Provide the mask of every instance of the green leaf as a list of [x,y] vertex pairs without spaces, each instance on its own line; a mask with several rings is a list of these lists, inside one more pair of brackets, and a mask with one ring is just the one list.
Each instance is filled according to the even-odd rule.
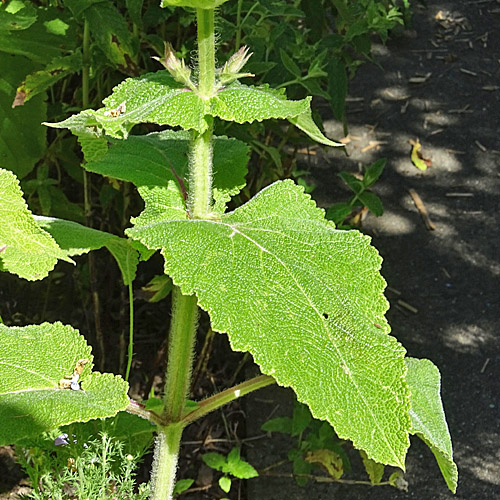
[[202,460],[207,466],[220,471],[222,470],[226,463],[226,457],[218,453],[213,452],[202,455]]
[[376,194],[369,191],[365,191],[358,195],[359,201],[371,211],[375,216],[382,216],[384,211],[382,202]]
[[136,42],[132,36],[127,23],[123,17],[113,4],[112,2],[99,2],[93,4],[83,11],[83,15],[88,23],[93,39],[97,45],[111,62],[115,65],[120,67],[126,72],[134,71],[135,67],[134,61],[138,47]]
[[233,350],[250,352],[265,374],[272,375],[280,385],[293,387],[300,401],[309,405],[313,416],[330,422],[341,439],[351,439],[357,448],[365,449],[369,457],[379,462],[404,467],[404,459],[409,443],[409,392],[405,380],[404,348],[388,334],[389,328],[384,315],[388,305],[382,293],[385,283],[379,273],[381,258],[369,244],[370,238],[355,231],[338,231],[302,190],[290,181],[281,181],[267,187],[245,205],[223,216],[221,220],[170,220],[130,229],[126,232],[150,248],[161,248],[165,258],[165,271],[186,295],[196,294],[201,308],[209,312],[214,330],[228,333]]
[[6,4],[3,1],[0,7],[0,31],[7,30],[23,30],[28,28],[37,20],[37,12],[33,5],[27,4],[19,0],[12,0]]
[[200,9],[214,9],[220,5],[226,2],[228,0],[161,0],[161,7],[173,6],[180,7]]
[[[127,395],[128,384],[120,377],[111,374],[91,373],[92,356],[91,349],[77,330],[59,323],[24,326],[22,327],[7,327],[0,324],[0,419],[3,423],[0,427],[0,444],[12,444],[24,439],[72,422],[83,422],[91,419],[109,417],[126,408],[129,402]],[[80,376],[81,390],[59,389],[60,380],[72,375],[79,359],[89,360]]]
[[210,100],[210,107],[209,114],[227,121],[233,121],[237,123],[241,123],[266,120],[274,118],[289,119],[296,117],[309,111],[311,97],[296,101],[287,100],[284,91],[280,91],[271,89],[267,86],[256,87],[244,85],[238,82],[234,83],[219,91],[217,95]]
[[428,445],[435,456],[442,474],[450,490],[455,494],[458,481],[458,469],[453,460],[453,453],[451,440],[442,404],[440,393],[440,374],[438,369],[430,360],[424,359],[406,358],[406,363],[408,367],[407,382],[411,391],[410,399],[411,403],[410,415],[412,427],[411,434],[416,434]]
[[86,162],[98,161],[102,157],[105,155],[108,150],[108,143],[106,137],[97,137],[91,134],[85,134],[81,135],[78,135],[78,141],[81,147],[84,158]]
[[371,485],[376,485],[380,483],[382,479],[384,472],[385,468],[383,464],[378,463],[368,458],[366,454],[363,450],[360,450],[360,454],[366,471],[370,479]]
[[[207,123],[205,119],[207,104],[197,95],[174,80],[172,76],[166,71],[161,71],[154,73],[149,73],[137,78],[128,78],[113,89],[113,93],[103,101],[105,107],[98,110],[86,110],[59,123],[47,123],[46,125],[57,128],[70,128],[74,133],[83,134],[87,128],[89,134],[103,131],[110,136],[119,138],[126,137],[134,125],[138,123],[155,123],[160,125],[179,126],[185,129],[194,129],[201,133],[207,129]],[[126,111],[116,116],[112,116],[107,113],[118,108],[122,103],[126,103]]]
[[174,495],[182,493],[190,488],[194,482],[194,480],[192,479],[181,479],[176,482],[174,489]]
[[355,194],[360,194],[364,189],[364,187],[362,181],[353,175],[347,172],[343,171],[338,174],[341,179],[348,185]]
[[240,449],[235,447],[229,452],[227,459],[227,463],[223,471],[241,479],[247,479],[258,476],[257,470],[247,462],[241,458],[240,453]]
[[308,426],[312,419],[311,414],[307,406],[299,403],[296,403],[294,407],[293,416],[292,436],[299,436]]
[[54,267],[58,259],[72,262],[49,234],[39,227],[35,221],[24,200],[19,186],[19,182],[11,172],[0,169],[0,247],[7,246],[0,254],[0,268],[15,274],[23,278],[31,281],[45,278]]
[[279,417],[277,418],[271,419],[267,421],[261,426],[261,430],[268,432],[278,432],[291,435],[292,433],[292,419],[288,417]]
[[130,19],[134,22],[133,23],[139,27],[142,27],[142,12],[144,0],[126,0],[126,4]]
[[321,84],[321,80],[317,79],[313,79],[309,78],[311,79],[299,81],[300,85],[304,87],[307,91],[309,95],[316,96],[320,96],[327,100],[329,100],[330,97],[328,93],[322,89]]
[[230,478],[226,476],[222,476],[219,480],[219,485],[222,490],[227,493],[230,491],[232,482]]
[[287,100],[284,91],[273,90],[266,86],[257,87],[247,86],[237,82],[219,90],[213,98],[202,100],[196,93],[176,82],[166,70],[155,73],[149,73],[139,78],[129,78],[113,89],[113,93],[103,101],[105,107],[98,110],[86,110],[61,122],[55,123],[46,123],[46,125],[57,128],[68,128],[78,135],[98,135],[104,133],[117,138],[126,138],[134,125],[140,123],[155,123],[160,125],[179,126],[186,130],[193,129],[201,133],[208,129],[207,116],[217,117],[223,120],[241,123],[280,118],[288,120],[315,140],[328,146],[344,146],[325,137],[311,118],[310,97],[296,101]]
[[346,145],[331,140],[324,136],[313,120],[311,115],[311,111],[310,109],[305,112],[295,117],[289,118],[289,121],[298,128],[307,134],[311,138],[317,142],[326,145],[336,147],[343,147]]
[[44,153],[46,148],[46,129],[39,124],[46,118],[46,111],[47,107],[44,101],[45,96],[40,95],[33,99],[29,106],[12,109],[12,104],[16,95],[16,89],[28,71],[32,71],[34,66],[30,61],[23,57],[7,55],[0,52],[0,65],[2,69],[0,75],[0,114],[2,118],[0,124],[0,167],[11,170],[20,178],[26,176],[34,167],[36,163]]
[[[0,52],[25,56],[37,63],[47,64],[55,58],[63,55],[76,48],[76,35],[78,31],[73,21],[69,19],[69,13],[50,7],[50,8],[37,8],[37,20],[27,29],[12,31],[0,29]],[[19,65],[18,70],[24,73],[23,78],[30,70],[23,70],[23,66]],[[1,63],[2,71],[6,68],[10,68]],[[22,76],[16,84],[16,86],[20,83]]]
[[82,56],[79,51],[69,56],[60,57],[53,60],[43,69],[27,75],[25,79],[17,89],[17,94],[13,107],[23,105],[36,95],[44,91],[52,85],[69,74],[79,72],[82,66]]
[[238,463],[241,459],[241,452],[240,448],[236,447],[233,447],[229,453],[227,457],[227,465],[232,466]]
[[280,57],[284,67],[294,76],[298,77],[299,79],[302,75],[302,72],[295,62],[292,59],[284,50],[280,48]]
[[[86,164],[85,168],[89,171],[130,182],[137,186],[146,204],[145,211],[133,221],[135,225],[143,225],[163,214],[163,218],[173,218],[186,217],[186,208],[178,178],[183,179],[187,187],[188,167],[188,153],[191,134],[184,132],[165,131],[141,136],[131,136],[125,141],[118,141],[97,161]],[[244,187],[249,150],[245,144],[237,140],[217,136],[214,140],[214,164],[213,193],[215,200],[214,210],[220,214],[224,211],[226,203]]]
[[346,68],[344,64],[339,60],[333,57],[328,64],[326,69],[328,76],[328,92],[330,95],[330,104],[336,118],[342,121],[344,120],[345,112],[345,101],[347,96],[348,84]]
[[305,486],[308,481],[308,477],[299,477],[302,475],[306,476],[312,473],[313,465],[305,460],[304,459],[301,454],[296,456],[293,460],[293,472],[295,476],[296,483],[300,486]]
[[171,279],[167,276],[163,274],[154,276],[146,285],[141,288],[141,292],[145,297],[148,302],[153,303],[158,302],[169,295],[173,287]]
[[386,165],[386,158],[381,158],[370,165],[366,169],[363,179],[363,183],[366,189],[370,187],[378,180],[384,169]]
[[348,203],[336,203],[327,209],[326,218],[333,221],[337,226],[342,224],[345,219],[347,218],[352,211],[352,206]]
[[135,278],[139,257],[137,250],[132,245],[132,241],[108,233],[84,226],[75,222],[48,217],[44,217],[36,216],[35,219],[39,226],[46,231],[51,234],[61,249],[65,251],[68,256],[82,255],[91,251],[106,247],[114,257],[121,271],[123,280],[125,285],[129,285]]

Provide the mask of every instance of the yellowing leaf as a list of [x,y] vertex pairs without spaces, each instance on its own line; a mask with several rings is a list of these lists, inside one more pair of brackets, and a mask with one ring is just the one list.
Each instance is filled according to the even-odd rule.
[[385,469],[384,465],[376,462],[367,457],[366,453],[362,450],[360,450],[360,454],[366,471],[373,486],[380,483],[384,473],[384,469]]
[[418,139],[415,141],[409,141],[412,145],[411,160],[414,165],[421,170],[424,171],[428,168],[428,164],[427,163],[422,157],[421,152],[420,154],[421,145]]
[[313,464],[318,464],[324,467],[327,471],[330,476],[336,479],[338,479],[342,477],[344,471],[343,468],[343,463],[341,457],[336,453],[330,450],[326,449],[319,449],[307,453],[305,458],[306,462]]

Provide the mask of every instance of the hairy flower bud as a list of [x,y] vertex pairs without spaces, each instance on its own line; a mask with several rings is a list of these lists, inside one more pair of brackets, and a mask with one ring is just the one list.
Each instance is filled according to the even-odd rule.
[[172,46],[170,43],[165,42],[165,50],[163,59],[155,56],[152,58],[158,61],[166,68],[176,81],[185,85],[192,90],[196,89],[195,84],[190,80],[191,69],[186,66],[184,60],[181,60],[176,56]]
[[249,48],[243,45],[236,53],[232,55],[222,68],[218,69],[219,83],[222,86],[226,85],[239,78],[246,77],[251,77],[255,75],[248,73],[240,73],[240,71],[247,62],[253,53],[248,53]]

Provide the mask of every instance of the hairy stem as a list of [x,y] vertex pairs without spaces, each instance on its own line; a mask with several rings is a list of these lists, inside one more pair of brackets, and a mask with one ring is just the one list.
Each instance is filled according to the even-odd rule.
[[178,287],[174,287],[173,294],[172,315],[169,336],[169,352],[164,395],[163,399],[164,407],[162,419],[167,425],[159,426],[157,439],[155,443],[155,456],[152,473],[152,492],[149,500],[170,500],[173,494],[179,449],[183,426],[180,422],[182,418],[190,384],[191,377],[194,343],[198,319],[197,297],[183,295]]
[[[182,431],[185,424],[182,420],[190,385],[193,360],[194,343],[198,319],[197,300],[195,296],[182,295],[180,288],[174,287],[172,313],[169,337],[169,349],[164,398],[164,411],[161,419],[166,423],[159,426],[157,439],[155,445],[155,458],[153,463],[151,500],[168,500],[172,498]],[[212,121],[210,120],[204,133],[193,132],[189,157],[190,191],[188,199],[189,216],[196,218],[203,218],[209,213],[212,197]],[[199,95],[204,99],[210,99],[213,95],[215,87],[215,55],[214,10],[197,9],[199,78],[198,89]]]
[[173,496],[173,490],[175,486],[176,471],[181,438],[183,427],[179,424],[172,424],[162,428],[158,432],[155,445],[153,468],[151,479],[151,494],[148,500],[170,500]]
[[186,425],[200,418],[210,412],[232,401],[261,388],[276,382],[273,377],[266,375],[261,375],[225,390],[220,393],[213,396],[202,401],[196,409],[185,416],[183,421]]
[[133,355],[133,350],[134,322],[134,316],[133,295],[133,291],[132,282],[128,283],[129,301],[129,333],[128,356],[127,365],[126,369],[125,380],[128,381],[130,373]]
[[183,295],[178,287],[174,287],[173,292],[172,316],[169,337],[168,365],[167,369],[164,398],[165,409],[163,416],[169,424],[179,422],[182,417],[190,385],[194,344],[198,318],[197,298],[193,295],[189,296]]

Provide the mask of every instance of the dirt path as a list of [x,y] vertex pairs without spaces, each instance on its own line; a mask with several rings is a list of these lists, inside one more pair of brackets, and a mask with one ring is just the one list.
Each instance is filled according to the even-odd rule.
[[[387,294],[392,306],[388,315],[395,336],[403,343],[411,356],[431,359],[441,370],[443,399],[461,477],[456,497],[447,490],[431,452],[417,439],[413,439],[407,462],[408,494],[388,488],[318,485],[301,489],[286,479],[259,479],[250,481],[250,498],[258,500],[307,499],[371,500],[428,499],[488,500],[500,497],[500,233],[498,219],[500,204],[500,139],[498,135],[500,116],[500,2],[494,0],[458,1],[430,1],[427,9],[416,6],[412,30],[377,50],[377,60],[382,68],[369,64],[362,67],[351,86],[349,109],[350,138],[348,159],[337,151],[317,154],[313,160],[313,175],[318,186],[313,195],[320,205],[327,207],[334,201],[346,201],[349,195],[340,185],[337,173],[342,170],[353,172],[382,156],[388,159],[386,170],[374,190],[381,197],[385,207],[385,215],[377,219],[369,215],[364,222],[364,230],[373,235],[373,242],[384,257],[383,274],[391,287]],[[424,173],[410,162],[410,140],[420,139],[423,155],[433,163]],[[278,440],[255,453],[265,456],[261,467],[283,456],[285,443]],[[276,404],[275,396],[263,392],[257,396],[263,403],[249,418],[262,420]],[[410,188],[418,192],[436,229],[427,229],[409,192]],[[327,123],[327,133],[336,138],[343,136],[337,123]],[[413,306],[414,312],[401,304],[401,300]],[[258,433],[259,420],[250,426]]]

